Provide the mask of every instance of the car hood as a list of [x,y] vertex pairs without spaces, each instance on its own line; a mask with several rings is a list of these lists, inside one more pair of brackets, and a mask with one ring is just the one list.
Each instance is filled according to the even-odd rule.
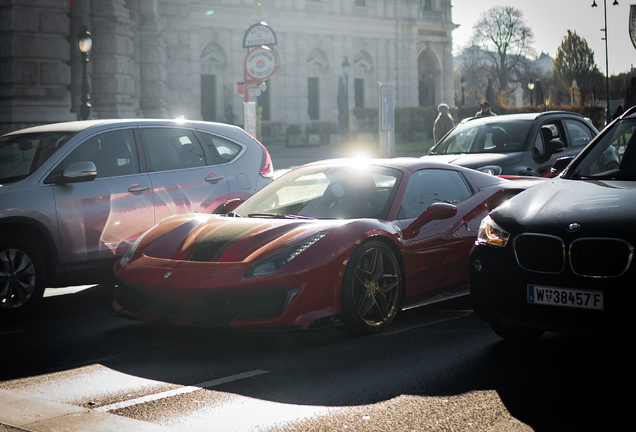
[[517,195],[492,212],[491,218],[505,229],[514,233],[536,231],[547,233],[563,234],[570,224],[576,223],[581,226],[576,235],[599,235],[603,233],[610,236],[612,231],[623,233],[634,223],[634,202],[636,202],[636,182],[616,181],[599,181],[554,179],[539,184]]
[[467,154],[451,154],[429,155],[424,156],[421,158],[430,158],[435,161],[442,163],[458,165],[474,169],[490,165],[495,165],[503,167],[519,162],[523,159],[523,152],[515,152],[513,153],[489,153]]
[[143,255],[154,258],[167,259],[179,261],[210,262],[243,262],[256,260],[304,240],[319,232],[336,230],[352,221],[342,220],[287,220],[263,218],[238,218],[219,216],[198,216],[186,219],[182,218],[171,220],[156,227],[151,233],[149,242],[144,242]]

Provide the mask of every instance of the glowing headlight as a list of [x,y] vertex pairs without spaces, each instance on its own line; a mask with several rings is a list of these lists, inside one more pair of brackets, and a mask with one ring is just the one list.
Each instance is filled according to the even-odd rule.
[[477,237],[476,244],[486,244],[497,247],[505,247],[510,237],[510,234],[502,229],[487,215],[482,221],[480,225]]
[[475,170],[485,173],[493,175],[500,175],[503,171],[504,170],[500,167],[495,165],[489,165],[491,166],[486,166],[478,168]]
[[250,266],[245,275],[246,277],[261,276],[272,273],[283,267],[295,258],[329,233],[329,231],[320,232],[309,238],[297,244],[287,248],[282,251],[277,253]]

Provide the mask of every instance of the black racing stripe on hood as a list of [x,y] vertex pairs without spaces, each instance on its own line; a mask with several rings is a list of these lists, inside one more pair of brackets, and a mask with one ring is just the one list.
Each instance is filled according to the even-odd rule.
[[221,229],[213,231],[199,241],[194,245],[190,254],[186,259],[187,261],[208,262],[214,262],[218,261],[223,252],[233,243],[237,240],[247,235],[252,231],[258,229],[261,225],[246,227],[243,225],[230,226],[233,224],[228,224]]

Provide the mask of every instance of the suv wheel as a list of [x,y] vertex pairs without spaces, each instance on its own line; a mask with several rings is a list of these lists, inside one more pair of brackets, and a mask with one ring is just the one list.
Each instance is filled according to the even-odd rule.
[[20,235],[5,233],[0,241],[0,319],[11,318],[24,314],[34,307],[43,296],[46,282],[46,273],[44,260],[38,248],[28,239]]

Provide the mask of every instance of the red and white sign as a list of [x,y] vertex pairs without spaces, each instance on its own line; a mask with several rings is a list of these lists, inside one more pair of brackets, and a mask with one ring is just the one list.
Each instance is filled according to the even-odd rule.
[[277,61],[273,51],[264,47],[258,47],[250,51],[246,57],[244,65],[245,71],[248,76],[259,82],[266,80],[274,74],[277,66]]

